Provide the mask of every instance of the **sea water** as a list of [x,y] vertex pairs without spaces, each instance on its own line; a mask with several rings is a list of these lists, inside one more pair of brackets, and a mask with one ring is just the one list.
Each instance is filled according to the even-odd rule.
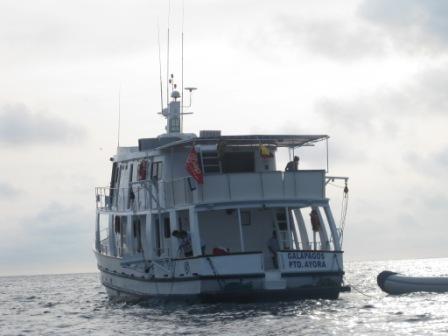
[[375,262],[346,262],[346,283],[353,286],[352,293],[342,293],[339,300],[311,300],[287,302],[247,304],[207,304],[163,303],[156,300],[136,304],[111,302],[108,298],[104,289],[100,284],[98,274],[41,275],[37,276],[0,277],[0,335],[220,335],[242,335],[247,336],[276,335],[448,335],[448,294],[415,293],[393,297],[382,292],[376,284],[376,275],[383,270],[390,270],[418,276],[448,276],[448,259],[420,259],[414,260]]

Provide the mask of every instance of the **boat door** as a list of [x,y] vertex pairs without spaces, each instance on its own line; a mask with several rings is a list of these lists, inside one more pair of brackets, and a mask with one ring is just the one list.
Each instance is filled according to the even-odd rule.
[[155,214],[151,216],[153,216],[154,230],[154,245],[155,255],[160,258],[166,258],[171,257],[170,245],[171,233],[171,227],[170,222],[169,213],[162,213],[160,214]]

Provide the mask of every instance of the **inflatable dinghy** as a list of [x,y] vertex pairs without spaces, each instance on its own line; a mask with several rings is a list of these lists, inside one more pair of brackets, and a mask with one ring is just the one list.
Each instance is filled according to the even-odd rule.
[[448,292],[448,277],[410,277],[388,271],[382,271],[377,277],[378,286],[386,293],[395,295],[413,292]]

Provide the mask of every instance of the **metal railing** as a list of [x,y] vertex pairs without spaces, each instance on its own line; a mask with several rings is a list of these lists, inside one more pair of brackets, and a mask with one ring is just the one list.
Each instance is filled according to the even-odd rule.
[[148,180],[136,182],[125,188],[116,188],[100,187],[96,188],[97,209],[104,211],[140,211],[169,208],[201,203],[258,200],[309,199],[325,199],[325,170],[305,170],[295,172],[268,172],[223,174],[205,175],[203,184],[197,184],[191,177],[187,177],[166,181],[152,181]]
[[134,212],[154,209],[158,209],[160,205],[158,198],[154,195],[155,187],[149,184],[146,185],[140,184],[134,184],[129,187],[121,188],[97,187],[96,190],[96,206],[98,210],[107,211],[115,211],[119,212],[134,211]]
[[204,182],[202,185],[195,183],[191,177],[182,178],[168,182],[164,182],[164,194],[167,207],[173,207],[195,203],[219,202],[259,200],[308,199],[325,199],[325,171],[321,170],[306,170],[294,172],[269,172],[222,174],[208,175],[204,176]]

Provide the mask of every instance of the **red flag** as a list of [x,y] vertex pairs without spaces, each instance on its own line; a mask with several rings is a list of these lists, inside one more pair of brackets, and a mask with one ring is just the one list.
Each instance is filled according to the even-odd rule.
[[193,145],[193,147],[189,154],[185,165],[186,169],[190,174],[198,183],[203,184],[203,174],[200,168],[198,158],[198,154]]

